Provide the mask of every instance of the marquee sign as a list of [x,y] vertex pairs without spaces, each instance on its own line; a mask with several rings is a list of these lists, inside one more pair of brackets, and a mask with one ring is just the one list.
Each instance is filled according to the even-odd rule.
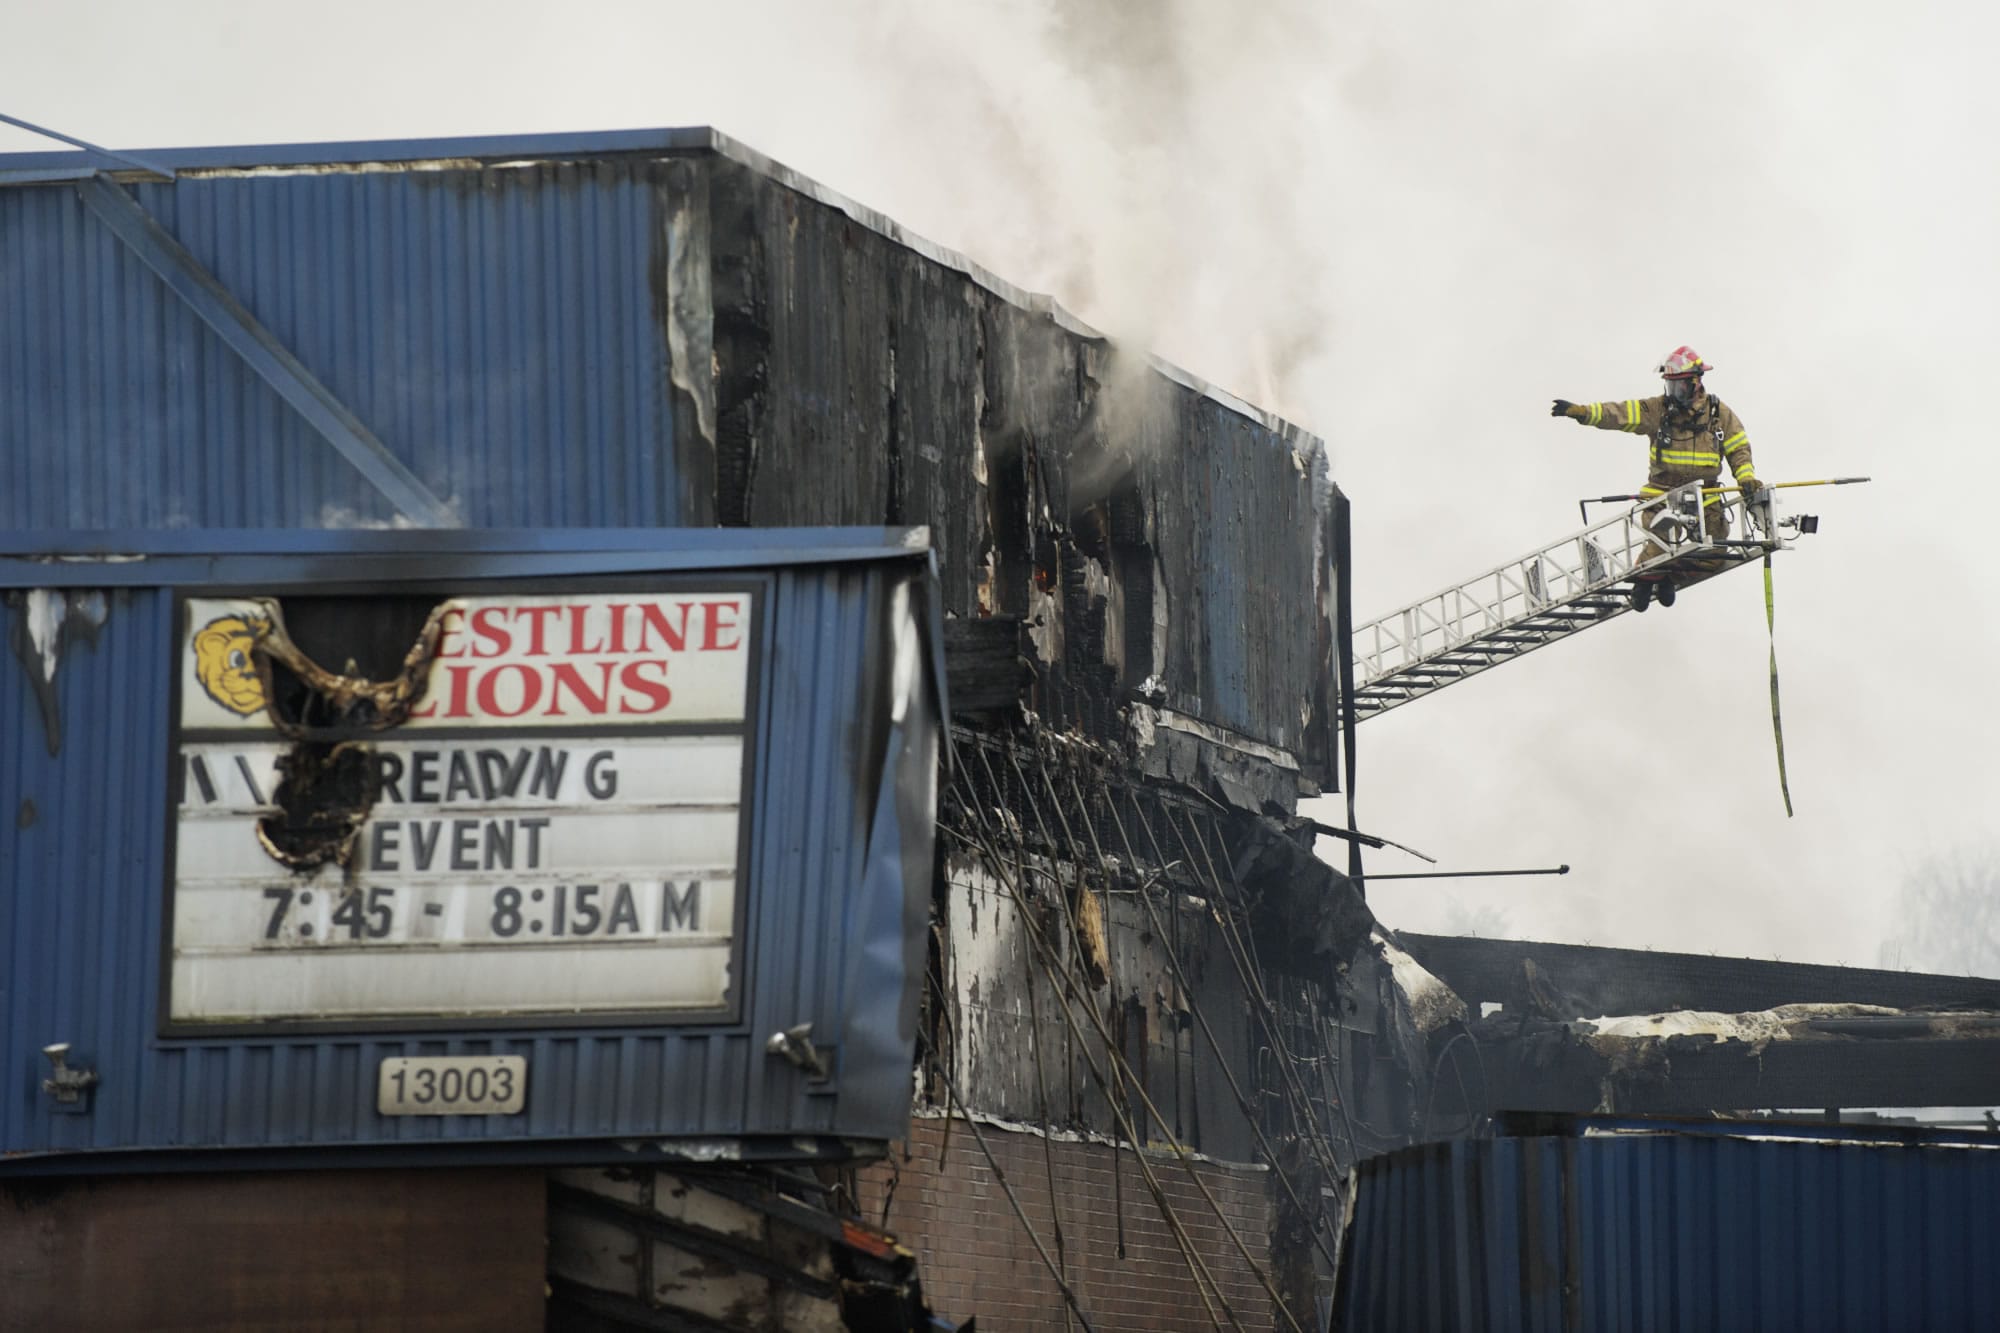
[[[175,760],[179,774],[171,876],[167,1023],[172,1031],[282,1022],[324,1026],[641,1017],[646,1021],[728,1016],[739,969],[745,778],[754,671],[756,586],[734,585],[456,597],[437,603],[398,691],[341,674],[341,663],[307,664],[312,679],[287,681],[296,716],[279,716],[276,663],[301,660],[284,632],[283,599],[249,596],[182,600]],[[355,717],[349,686],[370,687],[369,727],[325,726],[323,713]]]

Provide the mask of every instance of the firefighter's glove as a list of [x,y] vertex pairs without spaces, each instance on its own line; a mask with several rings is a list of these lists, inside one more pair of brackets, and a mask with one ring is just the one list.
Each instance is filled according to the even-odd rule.
[[1742,502],[1748,507],[1768,498],[1767,490],[1763,483],[1754,477],[1741,479],[1738,484],[1742,488],[1741,495]]
[[1567,400],[1558,398],[1553,401],[1551,412],[1551,417],[1569,417],[1574,418],[1579,415],[1577,406]]

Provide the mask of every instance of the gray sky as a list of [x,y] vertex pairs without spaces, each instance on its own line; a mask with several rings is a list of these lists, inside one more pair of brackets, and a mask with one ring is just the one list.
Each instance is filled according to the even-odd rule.
[[[1571,876],[1374,892],[1391,925],[1430,930],[1481,915],[1531,937],[1874,964],[1904,875],[1928,856],[1992,847],[2000,736],[1987,685],[1997,654],[1987,498],[2000,478],[1987,384],[1999,359],[2000,176],[1987,161],[2000,95],[1989,68],[2000,12],[1970,4],[1601,5],[1059,3],[679,4],[280,5],[0,2],[0,109],[116,148],[709,124],[1228,388],[1288,414],[1324,437],[1357,519],[1357,616],[1370,618],[1572,531],[1577,497],[1631,489],[1643,476],[1642,444],[1547,418],[1547,401],[1649,395],[1661,356],[1685,341],[1716,365],[1709,385],[1743,415],[1767,481],[1868,473],[1874,485],[1801,494],[1824,526],[1777,566],[1778,643],[1796,819],[1783,817],[1769,732],[1760,580],[1739,572],[1361,727],[1361,823],[1462,869],[1572,863]],[[0,150],[50,146],[4,130]],[[1372,869],[1424,869],[1406,858],[1377,856]]]

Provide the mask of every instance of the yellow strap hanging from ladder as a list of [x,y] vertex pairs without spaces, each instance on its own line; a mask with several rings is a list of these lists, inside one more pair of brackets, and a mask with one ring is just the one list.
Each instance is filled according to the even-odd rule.
[[1767,549],[1763,559],[1764,575],[1764,598],[1767,620],[1767,632],[1770,638],[1769,672],[1771,712],[1781,790],[1788,818],[1793,816],[1786,769],[1780,709],[1779,682],[1775,654],[1774,603],[1771,554]]

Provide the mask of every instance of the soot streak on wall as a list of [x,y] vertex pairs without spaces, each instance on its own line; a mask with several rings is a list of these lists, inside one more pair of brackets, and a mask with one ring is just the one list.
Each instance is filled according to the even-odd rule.
[[1102,740],[1123,740],[1130,724],[1120,709],[1137,696],[1298,757],[1305,778],[1323,789],[1338,786],[1331,743],[1333,675],[1326,590],[1332,488],[1322,445],[1292,428],[1271,425],[1119,351],[1050,308],[1014,301],[958,270],[723,156],[675,164],[672,245],[658,265],[676,286],[663,300],[674,344],[697,356],[703,339],[686,317],[704,272],[712,305],[712,383],[685,365],[674,370],[678,471],[690,478],[708,464],[703,402],[714,399],[713,492],[689,486],[689,522],[752,526],[923,523],[932,527],[949,617],[1021,622],[1014,648],[1030,669],[1026,705],[1045,720]]

